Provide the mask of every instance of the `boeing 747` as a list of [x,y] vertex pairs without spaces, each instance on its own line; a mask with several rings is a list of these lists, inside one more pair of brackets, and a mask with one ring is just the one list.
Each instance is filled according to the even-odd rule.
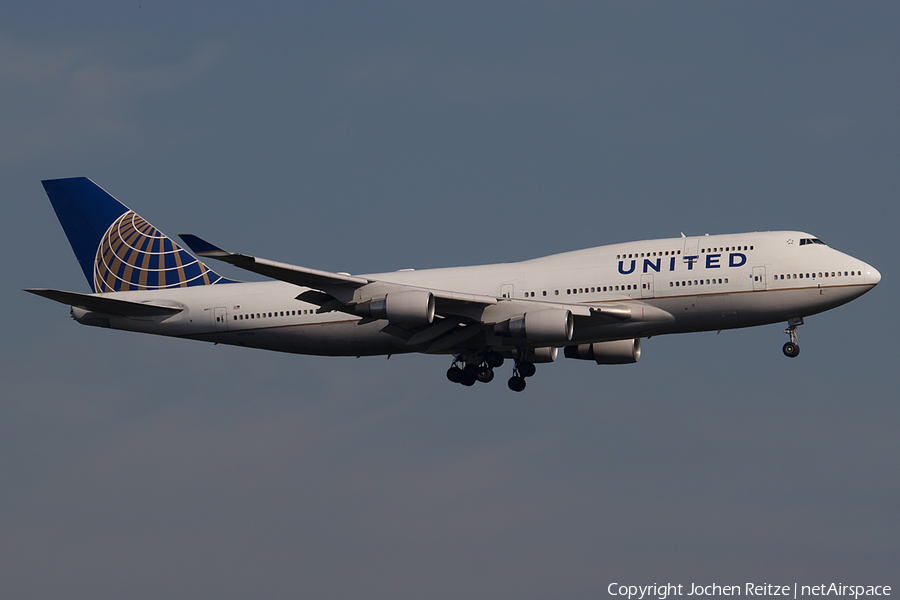
[[725,330],[786,321],[784,355],[794,358],[800,353],[796,330],[806,317],[840,306],[864,294],[880,283],[880,273],[869,264],[829,247],[811,233],[780,231],[682,237],[613,244],[511,263],[354,275],[317,270],[227,251],[192,234],[179,236],[197,257],[222,261],[270,279],[262,282],[243,282],[222,277],[86,177],[46,180],[42,182],[91,289],[90,294],[50,289],[27,289],[32,293],[71,306],[71,315],[80,324],[301,354],[337,356],[389,355],[414,352],[453,356],[447,379],[468,386],[492,381],[496,369],[509,359],[514,364],[508,388],[522,392],[537,363],[554,362],[562,347],[564,357],[604,364],[629,364],[640,360],[642,339],[665,334]]

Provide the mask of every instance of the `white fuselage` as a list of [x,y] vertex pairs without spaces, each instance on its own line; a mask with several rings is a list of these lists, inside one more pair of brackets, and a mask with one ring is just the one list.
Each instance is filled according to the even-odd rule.
[[[868,291],[881,280],[877,270],[860,260],[819,243],[811,234],[782,231],[652,240],[603,246],[513,263],[383,273],[364,276],[382,281],[469,294],[555,303],[601,306],[626,301],[667,312],[670,319],[634,319],[618,324],[575,328],[572,344],[676,333],[747,327],[807,316],[844,304]],[[138,319],[97,314],[73,307],[73,316],[81,323],[294,353],[357,356],[423,351],[382,330],[387,323],[340,312],[317,313],[318,306],[295,299],[308,289],[278,281],[190,287],[158,291],[117,292],[103,295],[139,302],[153,301],[185,308],[173,316]]]

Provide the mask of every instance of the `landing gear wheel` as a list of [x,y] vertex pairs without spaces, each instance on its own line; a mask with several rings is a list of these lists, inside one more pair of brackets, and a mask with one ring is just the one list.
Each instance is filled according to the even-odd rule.
[[530,362],[524,361],[518,364],[518,369],[521,376],[526,378],[531,377],[536,373],[536,368],[534,364]]
[[787,357],[794,358],[798,356],[800,352],[800,348],[798,344],[791,342],[786,342],[783,347],[783,352]]
[[526,382],[523,377],[513,376],[508,381],[508,386],[511,390],[516,392],[520,392],[524,390],[526,386]]
[[493,351],[486,354],[485,360],[488,366],[492,368],[498,368],[502,365],[504,361],[504,357],[499,352]]
[[488,367],[479,367],[478,371],[476,375],[476,379],[480,382],[484,383],[488,383],[494,379],[494,373],[492,369]]
[[794,358],[798,356],[800,352],[800,348],[798,343],[797,328],[798,327],[803,324],[803,319],[799,317],[789,319],[788,324],[788,328],[783,331],[790,336],[790,341],[784,344],[783,348],[783,352],[787,357]]
[[455,366],[453,366],[448,369],[447,373],[447,377],[451,382],[456,383],[460,383],[464,377],[464,373],[463,370]]
[[478,366],[470,363],[466,365],[466,366],[462,371],[463,376],[460,382],[461,383],[466,386],[472,386],[476,382],[478,373]]

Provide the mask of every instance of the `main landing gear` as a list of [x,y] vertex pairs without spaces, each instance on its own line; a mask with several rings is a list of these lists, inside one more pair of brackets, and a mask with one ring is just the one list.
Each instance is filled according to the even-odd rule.
[[526,383],[525,379],[534,375],[536,371],[536,367],[533,363],[526,361],[517,361],[514,367],[513,375],[508,381],[508,386],[512,391],[519,392],[523,391],[526,387]]
[[[457,356],[454,360],[452,365],[447,372],[447,378],[452,382],[471,387],[475,382],[488,383],[494,379],[493,369],[502,365],[505,359],[499,352],[490,351],[477,356],[469,357]],[[465,367],[459,367],[460,362]]]
[[783,348],[783,352],[787,357],[796,358],[800,352],[800,347],[797,340],[796,328],[804,323],[802,318],[793,318],[788,321],[788,328],[783,331],[790,336],[790,341],[784,344]]
[[[477,382],[488,383],[494,379],[494,369],[500,367],[504,362],[504,357],[498,351],[489,351],[469,356],[461,355],[456,356],[451,366],[447,372],[447,378],[452,382],[461,384],[465,386],[472,386]],[[533,363],[522,360],[516,360],[513,375],[508,381],[508,385],[511,390],[519,392],[523,391],[526,385],[525,378],[533,376],[537,370]]]

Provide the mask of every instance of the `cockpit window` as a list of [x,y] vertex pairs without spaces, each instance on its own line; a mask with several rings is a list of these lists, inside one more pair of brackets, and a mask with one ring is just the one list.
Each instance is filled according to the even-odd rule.
[[816,238],[802,238],[800,241],[800,245],[802,246],[804,245],[815,244],[826,245],[822,241]]

